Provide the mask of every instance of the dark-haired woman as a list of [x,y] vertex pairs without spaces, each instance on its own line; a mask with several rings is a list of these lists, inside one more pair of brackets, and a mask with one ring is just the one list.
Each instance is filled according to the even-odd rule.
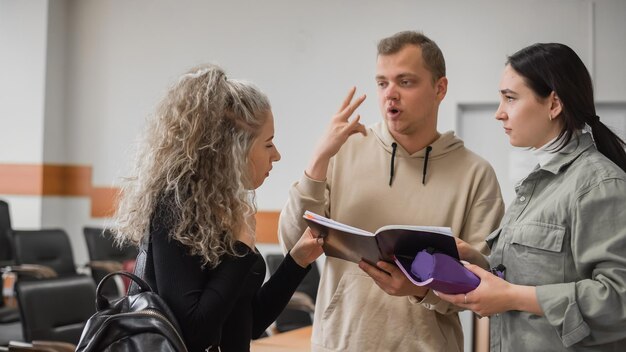
[[[540,164],[516,186],[516,198],[508,208],[500,227],[486,239],[492,251],[488,261],[459,241],[461,256],[476,264],[467,266],[481,278],[480,287],[464,295],[447,295],[440,293],[440,297],[483,316],[490,316],[491,351],[623,351],[626,341],[626,157],[623,141],[607,128],[596,114],[591,78],[583,63],[573,50],[562,44],[533,44],[509,57],[500,84],[501,101],[495,117],[501,122],[513,146],[534,148]],[[501,264],[505,266],[505,281],[484,270]]]

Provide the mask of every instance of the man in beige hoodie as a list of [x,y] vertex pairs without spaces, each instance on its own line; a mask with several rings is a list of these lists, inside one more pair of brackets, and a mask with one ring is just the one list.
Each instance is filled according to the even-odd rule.
[[[288,201],[280,216],[279,237],[284,250],[291,249],[306,227],[302,215],[306,209],[342,222],[370,231],[389,224],[450,226],[454,234],[480,250],[485,250],[484,237],[497,227],[504,209],[495,173],[487,162],[464,147],[463,142],[450,131],[442,134],[437,131],[438,107],[448,91],[444,57],[435,42],[420,33],[408,31],[399,33],[379,41],[376,74],[379,103],[384,120],[368,128],[359,123],[359,117],[349,119],[366,96],[354,99],[355,89],[351,91],[320,142],[302,178],[291,187]],[[357,264],[327,256],[322,272],[315,313],[312,340],[313,351],[463,351],[463,335],[456,307],[440,299],[429,290],[412,285],[394,265],[385,263],[383,267],[390,275],[362,262]]]

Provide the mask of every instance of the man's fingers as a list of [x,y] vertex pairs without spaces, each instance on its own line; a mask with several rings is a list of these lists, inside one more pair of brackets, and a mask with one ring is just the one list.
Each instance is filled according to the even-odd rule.
[[366,95],[362,95],[338,112],[336,116],[334,117],[335,119],[347,122],[356,109],[359,107],[366,98]]
[[348,126],[344,129],[344,131],[348,131],[349,135],[355,134],[356,133],[360,133],[364,135],[365,137],[367,134],[366,129],[364,125],[360,123],[360,115],[357,115],[354,120],[350,122]]
[[376,281],[381,281],[390,276],[376,267],[362,260],[360,261],[358,265],[364,271],[371,277]]
[[376,263],[377,267],[383,270],[385,270],[383,271],[390,274],[388,275],[393,275],[398,269],[396,265],[388,263],[383,261],[380,261]]
[[341,111],[341,115],[345,117],[346,119],[353,114],[356,109],[361,105],[366,98],[365,94],[355,99],[351,104]]
[[349,91],[348,95],[346,97],[342,103],[342,104],[340,108],[337,113],[339,114],[347,108],[352,100],[356,91],[356,87],[352,87]]

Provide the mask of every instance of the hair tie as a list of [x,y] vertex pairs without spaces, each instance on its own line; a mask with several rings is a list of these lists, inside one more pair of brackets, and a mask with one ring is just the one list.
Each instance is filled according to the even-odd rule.
[[600,117],[597,115],[593,115],[590,119],[590,123],[594,125],[598,124],[600,121]]
[[207,73],[210,69],[210,67],[205,67],[207,68],[202,68],[192,73],[187,73],[182,76],[181,76],[180,80],[191,79],[197,78]]

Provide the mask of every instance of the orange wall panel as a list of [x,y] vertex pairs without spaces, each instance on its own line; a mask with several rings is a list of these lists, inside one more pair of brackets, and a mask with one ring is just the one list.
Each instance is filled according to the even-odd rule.
[[[92,182],[92,170],[91,166],[39,164],[0,164],[0,194],[15,195],[89,197],[91,201],[91,217],[96,218],[104,218],[113,216],[117,207],[119,192],[119,188],[111,187],[93,187]],[[278,244],[278,239],[277,235],[278,227],[279,211],[259,211],[256,215],[256,229],[257,241],[261,243]]]
[[91,184],[92,172],[91,167],[87,166],[61,165],[49,165],[43,165],[43,184],[42,195],[67,196],[89,196],[92,188]]
[[43,190],[43,166],[35,164],[0,164],[0,194],[15,195],[41,195]]
[[120,189],[116,188],[93,187],[90,194],[91,198],[91,216],[95,218],[103,218],[112,217],[115,213],[117,206]]

